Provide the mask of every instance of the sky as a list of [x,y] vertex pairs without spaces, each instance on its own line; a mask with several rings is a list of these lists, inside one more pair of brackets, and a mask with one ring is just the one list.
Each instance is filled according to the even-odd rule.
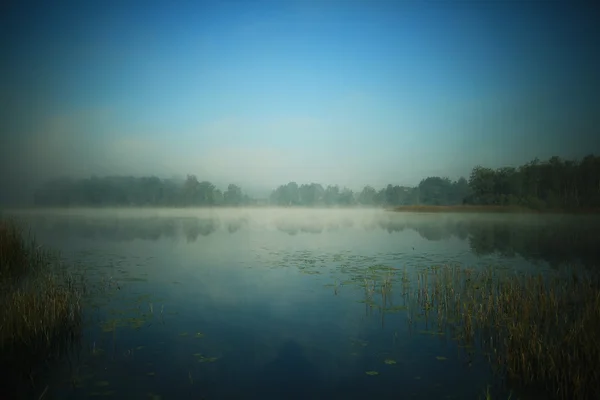
[[574,2],[544,1],[311,0],[235,1],[64,1],[37,3],[24,0],[0,7],[0,191],[0,200],[30,197],[33,186],[56,176],[124,175],[172,177],[192,174],[223,187],[232,182],[255,194],[288,182],[334,184],[360,189],[367,184],[380,187],[391,184],[414,185],[427,176],[467,177],[474,165],[497,167],[522,164],[536,157],[580,158],[590,153],[600,154],[600,20],[597,10]]

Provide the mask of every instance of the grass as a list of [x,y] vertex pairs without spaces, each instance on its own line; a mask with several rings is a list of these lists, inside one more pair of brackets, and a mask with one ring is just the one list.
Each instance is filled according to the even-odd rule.
[[440,331],[450,333],[463,349],[479,348],[489,361],[497,376],[522,388],[533,389],[547,394],[547,398],[566,399],[592,399],[600,379],[600,280],[597,274],[575,271],[564,271],[539,274],[517,274],[492,268],[476,270],[445,266],[428,268],[418,272],[416,284],[409,289],[406,283],[406,274],[403,275],[403,297],[409,313],[409,321],[424,317]]
[[16,388],[22,385],[24,379],[34,384],[37,372],[51,360],[64,353],[80,337],[82,324],[82,311],[81,298],[85,290],[83,280],[75,277],[67,272],[57,255],[45,250],[28,234],[24,234],[14,222],[0,219],[0,363],[11,366],[9,375],[2,376],[6,382],[12,382]]
[[479,213],[483,212],[502,213],[539,213],[539,211],[521,206],[511,206],[489,205],[449,205],[445,206],[425,205],[413,205],[409,206],[398,206],[393,208],[392,210],[398,212],[426,212],[430,213],[441,212],[454,212]]
[[541,210],[515,205],[438,205],[409,205],[407,206],[399,206],[391,208],[392,211],[399,212],[415,212],[434,213],[438,212],[451,213],[505,213],[554,214],[596,214],[600,213],[600,209],[589,208],[573,209],[553,209],[549,208]]

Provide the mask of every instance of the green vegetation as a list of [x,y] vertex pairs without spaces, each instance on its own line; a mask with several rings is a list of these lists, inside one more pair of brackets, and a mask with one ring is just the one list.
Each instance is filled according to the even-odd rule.
[[454,205],[450,206],[446,205],[435,206],[429,205],[398,206],[393,208],[394,211],[405,212],[425,212],[429,213],[434,212],[464,212],[469,213],[476,212],[499,213],[518,213],[522,212],[525,213],[538,212],[537,210],[520,206],[481,205],[468,205]]
[[[314,258],[303,251],[283,257],[286,263],[302,271],[322,269],[324,265],[337,264],[332,284],[324,285],[338,297],[348,291],[361,292],[361,302],[369,315],[380,314],[382,326],[397,323],[399,313],[405,313],[408,329],[414,334],[454,340],[461,352],[460,356],[465,365],[471,365],[474,359],[487,361],[497,380],[487,391],[488,398],[507,398],[506,390],[511,389],[515,394],[523,392],[536,392],[549,399],[593,399],[600,374],[600,282],[599,272],[571,267],[567,269],[521,272],[506,267],[494,267],[471,269],[458,266],[437,266],[422,268],[398,268],[378,263],[375,258],[354,255],[348,252],[323,258]],[[392,364],[388,360],[401,359],[403,355],[392,352],[385,355],[384,364]],[[452,353],[435,356],[434,361],[449,362]],[[273,264],[281,264],[280,260],[273,260]],[[397,343],[396,332],[392,342]]]
[[554,156],[544,163],[536,159],[517,168],[509,167],[494,169],[477,166],[473,169],[468,180],[462,177],[455,181],[446,178],[434,176],[425,178],[415,187],[393,185],[377,190],[371,186],[365,186],[359,193],[333,184],[325,187],[318,183],[300,184],[293,182],[277,187],[267,199],[260,201],[245,195],[240,187],[230,184],[224,192],[217,188],[209,181],[198,181],[195,175],[188,175],[187,180],[160,179],[156,177],[118,177],[92,178],[80,180],[60,179],[49,182],[37,191],[34,199],[36,205],[45,206],[235,206],[261,205],[318,207],[345,206],[373,206],[384,207],[407,206],[441,206],[458,205],[507,206],[531,209],[600,209],[600,157],[589,155],[579,161],[562,160]]
[[[422,269],[418,272],[416,282],[410,283],[409,274],[405,271],[401,276],[403,305],[406,309],[410,326],[423,318],[429,329],[425,334],[450,335],[468,353],[478,348],[487,359],[498,377],[508,379],[521,388],[533,388],[547,394],[548,398],[567,399],[585,399],[593,397],[600,374],[600,343],[597,339],[600,334],[600,280],[598,275],[574,271],[542,274],[516,274],[492,268],[476,270],[445,266]],[[379,309],[382,313],[393,312],[388,302],[392,279],[387,271],[371,269],[364,280],[365,304],[372,309]],[[382,293],[379,301],[376,293]]]
[[35,382],[35,377],[41,366],[68,350],[79,338],[81,333],[81,297],[85,289],[82,281],[73,277],[62,268],[57,256],[45,251],[31,239],[22,234],[18,227],[12,222],[0,220],[0,299],[2,306],[0,310],[0,364],[11,366],[5,370],[4,381],[15,385],[15,389],[23,391],[24,382]]
[[243,194],[240,187],[230,184],[225,192],[218,189],[209,181],[199,181],[195,175],[188,175],[186,180],[168,179],[162,180],[156,177],[144,177],[140,178],[132,177],[112,176],[100,178],[94,176],[88,179],[78,180],[63,178],[48,182],[34,194],[34,204],[42,206],[173,206],[177,207],[188,206],[237,206],[253,204],[248,196]]
[[558,157],[553,157],[545,162],[541,162],[537,159],[518,168],[511,168],[507,167],[494,170],[478,166],[474,168],[469,179],[469,183],[472,193],[464,199],[467,204],[498,205],[520,205],[536,209],[600,209],[600,157],[589,155],[579,161],[562,160]]

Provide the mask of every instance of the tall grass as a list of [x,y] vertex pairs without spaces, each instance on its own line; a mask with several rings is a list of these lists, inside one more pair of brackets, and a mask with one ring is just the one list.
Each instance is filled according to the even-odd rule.
[[548,398],[567,399],[585,399],[593,397],[600,381],[600,281],[597,274],[580,271],[571,271],[567,273],[517,274],[491,269],[471,270],[458,267],[440,267],[422,270],[418,275],[418,282],[413,291],[405,294],[405,300],[413,305],[409,308],[431,320],[441,330],[452,332],[454,338],[465,348],[479,347],[485,354],[498,375],[522,387],[535,388],[547,394]]
[[3,380],[16,386],[22,385],[23,379],[34,382],[36,374],[40,370],[40,366],[47,365],[48,361],[62,354],[81,336],[82,310],[81,297],[86,289],[82,277],[78,278],[69,273],[60,261],[58,255],[45,250],[39,246],[31,235],[22,233],[18,225],[11,221],[0,220],[0,364],[10,366],[10,376],[3,376]]

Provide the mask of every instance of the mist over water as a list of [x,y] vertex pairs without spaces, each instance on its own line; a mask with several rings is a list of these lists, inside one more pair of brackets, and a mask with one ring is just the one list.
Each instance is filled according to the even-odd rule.
[[201,247],[206,246],[215,253],[223,252],[232,240],[252,251],[263,246],[268,247],[271,241],[314,246],[319,251],[352,250],[358,253],[379,251],[402,254],[406,260],[440,263],[458,262],[467,263],[479,260],[502,262],[523,259],[533,263],[541,262],[555,267],[575,263],[594,265],[600,258],[596,245],[600,232],[600,217],[595,215],[460,213],[396,213],[378,209],[227,208],[173,209],[126,209],[57,209],[15,210],[7,213],[26,223],[39,235],[61,246],[70,245],[70,240],[83,238],[109,242],[144,240],[157,241],[168,240],[176,245],[182,241]]
[[[47,376],[50,398],[78,399],[102,394],[125,399],[139,393],[164,398],[303,398],[362,397],[397,398],[400,386],[408,398],[478,398],[490,384],[495,393],[508,396],[508,389],[497,385],[481,355],[463,354],[449,336],[435,334],[427,318],[408,323],[403,295],[403,274],[413,279],[421,268],[434,265],[458,265],[474,268],[493,266],[499,270],[524,271],[559,269],[568,265],[591,265],[600,259],[596,238],[600,228],[597,217],[557,215],[439,214],[398,213],[367,209],[68,209],[59,210],[14,210],[5,214],[30,227],[42,245],[58,249],[73,268],[85,269],[96,282],[111,282],[112,291],[86,308],[87,327],[77,361],[63,364]],[[396,282],[383,304],[372,306],[360,284],[387,278]]]
[[[27,400],[132,399],[477,399],[533,398],[493,369],[482,338],[501,317],[505,323],[495,334],[522,338],[515,346],[498,347],[497,359],[523,360],[522,371],[557,381],[562,395],[583,382],[595,382],[599,349],[594,333],[600,326],[595,281],[589,278],[600,265],[600,112],[600,9],[570,2],[306,0],[259,1],[133,2],[104,0],[58,4],[14,1],[0,13],[0,257],[3,276],[11,278],[1,296],[0,333],[31,348],[27,333],[49,344],[47,319],[62,329],[82,308],[85,329],[66,329],[78,337],[70,354],[51,364],[45,354],[34,388],[0,378],[0,396]],[[382,208],[410,210],[572,211],[580,215],[388,212]],[[457,341],[457,330],[470,330],[472,311],[484,320],[479,344]],[[35,251],[23,246],[4,217],[15,220],[36,237]],[[33,274],[29,260],[48,268],[26,294],[19,274]],[[531,286],[521,290],[529,272],[542,272]],[[498,276],[521,280],[503,291]],[[45,255],[58,250],[62,263],[46,263]],[[547,293],[536,284],[557,276]],[[5,364],[27,358],[17,349]],[[63,283],[50,285],[52,275],[66,276]],[[553,307],[562,301],[563,325]],[[81,288],[70,285],[83,275]]]

